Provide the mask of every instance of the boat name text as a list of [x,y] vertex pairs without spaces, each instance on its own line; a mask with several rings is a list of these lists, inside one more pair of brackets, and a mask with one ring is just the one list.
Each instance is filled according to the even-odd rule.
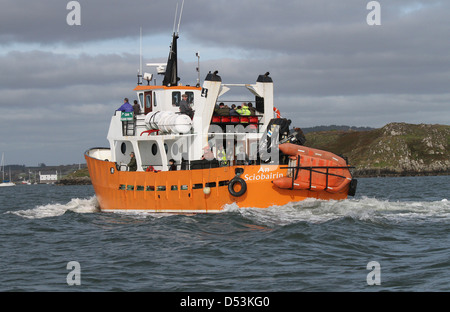
[[244,175],[243,178],[246,181],[250,181],[267,180],[271,180],[283,177],[283,174],[278,172],[273,172],[265,173],[261,172],[256,174],[256,173],[251,175],[247,174]]

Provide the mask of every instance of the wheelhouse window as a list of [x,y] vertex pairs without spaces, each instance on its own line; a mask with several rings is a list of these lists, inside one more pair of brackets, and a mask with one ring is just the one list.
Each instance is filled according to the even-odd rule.
[[175,92],[172,92],[172,104],[174,107],[178,107],[180,106],[181,98],[181,92],[177,91],[173,91]]
[[[173,91],[172,94],[172,106],[177,107],[181,106],[180,105],[182,93],[179,91]],[[194,92],[190,91],[188,91],[183,93],[183,94],[187,94],[188,97],[187,102],[188,100],[188,104],[192,105],[194,101]]]
[[192,105],[194,102],[194,93],[189,91],[184,93],[187,94],[188,98],[187,100],[190,105]]
[[149,94],[146,94],[145,107],[146,110],[151,110],[151,93],[147,93]]
[[139,98],[141,107],[145,106],[144,105],[144,94],[143,93],[139,93]]

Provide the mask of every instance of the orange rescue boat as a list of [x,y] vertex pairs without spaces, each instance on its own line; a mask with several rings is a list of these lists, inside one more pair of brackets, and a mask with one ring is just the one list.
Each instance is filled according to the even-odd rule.
[[284,189],[312,190],[317,191],[326,191],[332,193],[339,193],[353,181],[351,189],[355,189],[356,180],[353,180],[346,160],[330,152],[293,144],[289,143],[279,144],[279,149],[291,159],[290,164],[295,163],[295,166],[288,167],[290,171],[287,176],[276,179],[272,182],[278,187]]

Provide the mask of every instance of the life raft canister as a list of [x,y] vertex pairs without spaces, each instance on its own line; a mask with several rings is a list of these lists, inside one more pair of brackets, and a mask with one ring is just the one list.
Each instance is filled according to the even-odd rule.
[[[242,196],[246,191],[247,190],[247,186],[245,181],[241,178],[237,176],[236,176],[229,182],[228,187],[229,193],[233,196],[238,197]],[[236,183],[240,184],[240,189],[237,193],[234,189],[235,184],[238,184]]]

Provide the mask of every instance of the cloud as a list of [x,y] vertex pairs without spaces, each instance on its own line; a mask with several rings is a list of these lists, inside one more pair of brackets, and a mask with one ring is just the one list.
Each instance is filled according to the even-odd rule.
[[[18,0],[3,0],[0,16],[0,38],[5,42],[36,42],[44,44],[57,43],[61,42],[69,45],[81,42],[101,40],[134,36],[139,26],[150,21],[151,28],[156,32],[166,30],[168,25],[172,25],[168,18],[175,6],[175,2],[158,0],[148,1],[114,1],[106,0],[86,1],[80,0],[81,14],[81,26],[69,26],[66,21],[67,15],[71,12],[66,7],[69,1],[53,0],[32,1]],[[161,8],[156,11],[152,8]]]
[[[135,97],[133,90],[136,79],[136,63],[133,55],[105,55],[91,56],[83,54],[75,57],[39,51],[23,52],[15,51],[0,57],[0,66],[4,75],[0,76],[1,108],[0,121],[2,132],[8,134],[2,138],[0,149],[11,155],[7,158],[16,162],[35,165],[40,162],[61,164],[82,162],[83,153],[87,146],[107,146],[106,137],[110,117],[116,108],[120,106],[124,96]],[[32,158],[39,158],[33,164]]]
[[[325,124],[342,124],[379,127],[393,121],[420,123],[449,123],[450,48],[448,15],[450,3],[439,1],[381,0],[381,26],[369,26],[366,22],[368,1],[352,0],[343,2],[327,0],[278,1],[186,0],[180,27],[179,52],[179,73],[183,84],[195,84],[197,77],[195,51],[201,51],[201,80],[210,71],[218,70],[224,83],[253,83],[258,75],[269,71],[275,83],[275,105],[296,124],[303,127]],[[59,164],[83,162],[82,154],[88,147],[108,145],[105,138],[111,114],[124,97],[135,98],[134,89],[139,60],[139,27],[144,31],[144,62],[164,62],[167,58],[175,14],[176,0],[96,1],[81,0],[81,26],[69,26],[66,22],[68,1],[54,0],[32,1],[2,0],[0,14],[0,39],[2,43],[0,54],[1,130],[10,134],[2,139],[0,146],[15,162],[35,165],[40,162]],[[238,90],[237,95],[240,100],[245,90]]]
[[11,89],[22,88],[25,84],[27,88],[43,90],[48,89],[52,89],[81,84],[90,85],[101,85],[113,82],[127,80],[126,76],[136,75],[136,62],[137,56],[128,54],[120,55],[115,54],[107,55],[102,54],[94,56],[83,54],[74,57],[62,54],[57,54],[50,52],[36,51],[24,52],[14,51],[0,57],[0,65],[4,74],[0,77],[0,88],[5,89]]

